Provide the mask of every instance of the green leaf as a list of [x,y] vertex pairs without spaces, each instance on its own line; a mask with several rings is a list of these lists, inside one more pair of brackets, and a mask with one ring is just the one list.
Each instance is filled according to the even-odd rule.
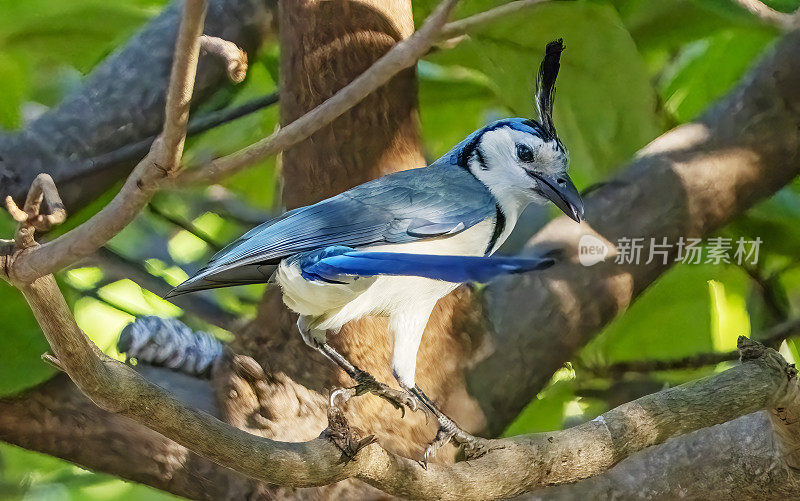
[[0,12],[4,13],[0,21],[0,48],[4,52],[15,52],[42,62],[59,62],[69,64],[84,72],[89,70],[118,43],[129,35],[146,20],[157,12],[155,8],[138,5],[134,2],[108,2],[101,0],[73,0],[69,2],[54,2],[50,0],[28,0],[21,2],[14,0],[0,0]]
[[465,68],[449,66],[442,66],[425,61],[420,61],[418,68],[420,115],[426,151],[430,156],[437,158],[445,153],[472,131],[479,128],[490,119],[491,108],[497,106],[489,79],[479,72]]
[[[599,4],[571,2],[553,2],[500,20],[472,33],[454,48],[433,54],[427,59],[440,65],[470,68],[484,74],[494,95],[493,106],[501,115],[535,116],[532,99],[537,69],[547,41],[563,37],[567,48],[563,56],[555,107],[555,124],[570,154],[573,176],[580,186],[600,180],[661,131],[656,110],[656,94],[650,83],[647,68],[638,53],[633,41],[613,8]],[[468,119],[464,125],[457,122],[451,125],[463,137],[474,129]]]
[[681,122],[692,120],[715,100],[727,93],[735,84],[775,37],[775,33],[771,30],[748,27],[721,30],[711,36],[684,46],[676,60],[664,69],[661,90],[666,109]]
[[[17,393],[46,380],[55,372],[53,368],[43,362],[40,356],[50,348],[25,299],[19,291],[4,281],[0,280],[0,323],[2,327],[0,334],[0,397]],[[13,234],[15,225],[7,212],[3,211],[0,215],[0,238],[10,238]]]
[[[593,363],[646,359],[665,359],[683,357],[697,353],[731,349],[731,345],[739,334],[749,334],[750,328],[745,300],[750,290],[750,280],[746,273],[734,266],[723,266],[680,264],[662,276],[643,293],[624,315],[620,316],[583,349],[582,358]],[[709,281],[715,281],[715,290],[709,290]]]
[[3,326],[0,336],[0,397],[14,394],[44,381],[51,377],[55,371],[41,360],[41,355],[50,349],[22,293],[3,281],[0,285],[0,316]]
[[569,403],[575,400],[573,380],[559,380],[550,383],[532,402],[527,405],[516,419],[504,432],[503,436],[512,436],[522,434],[558,430],[562,428],[566,408]]
[[21,123],[21,105],[27,92],[28,81],[26,69],[19,59],[6,54],[0,53],[0,96],[0,129],[14,129],[19,127]]

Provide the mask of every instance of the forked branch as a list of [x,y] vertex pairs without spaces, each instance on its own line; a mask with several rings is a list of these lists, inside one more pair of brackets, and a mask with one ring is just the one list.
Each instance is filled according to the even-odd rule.
[[[18,207],[11,196],[6,197],[6,206],[13,219],[19,223],[15,238],[16,248],[25,248],[34,245],[34,231],[45,231],[63,222],[66,218],[66,211],[51,176],[43,173],[38,175],[34,180],[29,191],[23,209]],[[43,201],[48,210],[47,214],[41,214],[41,208]]]
[[90,255],[103,245],[129,223],[147,203],[164,179],[174,174],[180,165],[195,77],[206,7],[206,0],[186,0],[176,45],[166,102],[165,121],[162,133],[153,144],[148,154],[136,167],[114,199],[89,220],[58,238],[40,246],[27,246],[12,257],[5,257],[8,279],[17,284],[30,283],[35,279],[53,272]]

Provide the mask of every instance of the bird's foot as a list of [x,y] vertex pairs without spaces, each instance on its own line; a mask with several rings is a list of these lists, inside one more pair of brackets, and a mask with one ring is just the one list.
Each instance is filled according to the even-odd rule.
[[462,446],[465,458],[467,460],[475,459],[484,455],[490,450],[489,440],[474,436],[461,429],[453,422],[449,420],[439,420],[439,427],[434,441],[429,444],[425,451],[421,464],[423,468],[427,468],[427,464],[437,453],[441,448],[452,440],[457,446]]
[[404,418],[406,406],[413,411],[418,410],[417,401],[414,397],[403,391],[394,389],[385,384],[378,381],[368,372],[358,370],[353,377],[358,384],[350,388],[342,388],[335,391],[331,394],[331,402],[334,402],[341,397],[345,401],[354,396],[359,396],[367,393],[371,393],[382,398],[387,401],[402,412]]

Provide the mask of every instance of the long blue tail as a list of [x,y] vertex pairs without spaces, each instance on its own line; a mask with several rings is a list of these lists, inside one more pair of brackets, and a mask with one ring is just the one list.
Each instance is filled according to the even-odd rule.
[[300,260],[301,270],[307,279],[338,282],[345,276],[363,276],[386,275],[417,276],[457,283],[470,282],[487,282],[500,275],[520,273],[548,268],[555,263],[555,259],[538,257],[488,257],[435,255],[353,251],[346,247],[327,248],[323,254],[317,254]]

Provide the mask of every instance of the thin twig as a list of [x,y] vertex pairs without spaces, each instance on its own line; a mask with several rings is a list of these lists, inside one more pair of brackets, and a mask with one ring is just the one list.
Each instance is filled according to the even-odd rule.
[[443,0],[424,23],[422,27],[408,38],[398,43],[364,72],[334,95],[312,110],[269,136],[251,145],[231,154],[215,160],[206,165],[193,170],[187,170],[175,179],[174,184],[198,183],[205,184],[216,182],[239,171],[263,158],[277,153],[305,139],[331,122],[387,82],[399,72],[415,64],[435,42],[448,17],[459,0]]
[[184,13],[180,26],[171,71],[170,82],[166,93],[165,120],[161,137],[162,147],[157,149],[153,163],[163,169],[169,174],[179,168],[185,139],[200,47],[200,43],[207,5],[207,0],[185,0]]
[[774,26],[784,31],[794,29],[797,25],[797,13],[793,14],[782,13],[770,7],[759,0],[734,0],[741,6],[750,12],[761,20],[766,24]]
[[[83,177],[89,169],[96,173],[105,169],[111,168],[127,162],[138,160],[145,156],[157,137],[153,135],[133,143],[125,145],[106,153],[81,161],[70,168],[75,173],[63,178],[61,182],[69,182]],[[255,98],[240,105],[206,113],[200,116],[190,119],[187,129],[187,136],[190,137],[235,120],[253,113],[278,102],[279,98],[279,92],[275,92]]]
[[201,50],[221,58],[225,61],[227,74],[233,83],[239,83],[243,81],[246,75],[248,64],[247,54],[241,49],[233,43],[220,38],[207,35],[202,35],[200,38]]
[[463,35],[476,28],[484,26],[502,18],[507,17],[539,4],[551,1],[549,0],[516,0],[462,19],[447,23],[443,28],[440,35],[441,38],[447,39]]
[[[739,353],[736,349],[728,352],[716,352],[702,353],[674,359],[665,359],[637,360],[617,362],[606,366],[595,366],[587,367],[588,371],[595,375],[604,377],[615,376],[627,373],[644,373],[675,370],[695,369],[728,361],[733,361],[739,359]],[[786,339],[800,334],[800,318],[782,322],[759,336],[753,336],[757,340],[767,346],[775,348]]]
[[58,238],[37,247],[29,247],[18,253],[9,265],[9,277],[13,282],[29,283],[37,278],[53,272],[90,255],[125,227],[139,212],[168,177],[173,175],[179,167],[185,139],[190,102],[193,89],[200,43],[207,2],[203,0],[185,0],[166,100],[164,131],[153,144],[148,154],[135,168],[113,200],[89,220]]

